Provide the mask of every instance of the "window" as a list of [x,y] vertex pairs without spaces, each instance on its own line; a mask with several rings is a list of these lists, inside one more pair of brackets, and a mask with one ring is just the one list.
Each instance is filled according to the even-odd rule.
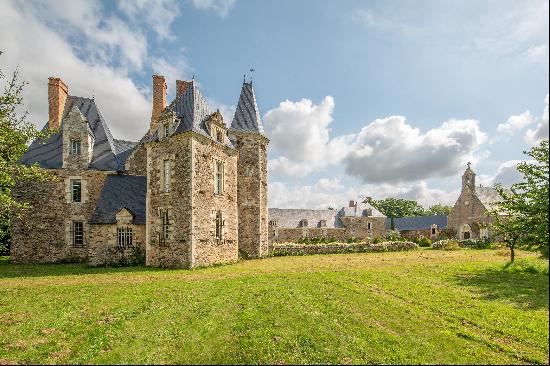
[[80,155],[81,153],[81,141],[79,140],[71,140],[71,148],[70,153],[74,155]]
[[217,211],[216,213],[215,220],[215,237],[217,240],[222,239],[222,230],[224,225],[223,216],[221,211]]
[[223,143],[223,136],[222,131],[218,130],[216,130],[216,140],[221,143]]
[[302,219],[299,224],[301,228],[302,227],[307,227],[308,225],[308,220],[306,219]]
[[163,125],[164,138],[165,137],[169,137],[170,133],[170,127],[169,123],[167,123]]
[[122,249],[131,248],[133,245],[133,229],[129,227],[120,227],[118,228],[117,229],[117,243],[118,247]]
[[79,179],[72,179],[70,180],[71,194],[71,198],[72,202],[81,202],[81,180]]
[[84,246],[83,233],[83,222],[81,221],[73,221],[71,224],[71,232],[72,246],[75,247],[82,247]]
[[372,230],[372,223],[370,222],[367,223],[367,228],[368,230]]
[[163,165],[163,181],[164,185],[163,188],[164,192],[169,192],[170,190],[171,171],[171,167],[170,160],[164,160]]
[[319,227],[326,227],[326,220],[320,220],[319,225]]
[[436,235],[436,227],[435,226],[431,228],[431,235]]
[[277,221],[275,220],[270,220],[269,222],[269,226],[276,227],[277,225]]
[[216,159],[215,164],[215,182],[214,193],[218,195],[224,194],[223,193],[223,185],[224,167],[223,162],[217,161]]
[[160,212],[161,220],[161,231],[159,234],[159,241],[160,245],[165,245],[167,240],[169,237],[169,227],[170,225],[168,211],[162,211]]

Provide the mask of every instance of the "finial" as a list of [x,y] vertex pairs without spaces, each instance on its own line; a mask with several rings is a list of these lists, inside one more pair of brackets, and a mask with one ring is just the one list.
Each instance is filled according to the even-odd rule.
[[192,76],[192,80],[196,79],[195,78],[195,73],[193,73]]
[[250,70],[249,70],[251,74],[250,75],[250,83],[252,86],[252,80],[253,82],[252,77],[252,73],[256,71],[254,70],[256,69],[250,68]]
[[246,83],[246,74],[243,74],[243,84]]
[[470,169],[471,162],[467,162],[467,168]]
[[92,89],[92,99],[95,100],[95,96],[94,89]]

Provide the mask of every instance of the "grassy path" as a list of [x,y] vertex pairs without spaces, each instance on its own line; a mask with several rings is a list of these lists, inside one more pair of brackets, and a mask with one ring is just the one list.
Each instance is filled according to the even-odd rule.
[[0,263],[0,363],[351,363],[548,363],[548,263],[531,253],[519,252],[519,264],[505,268],[507,257],[496,251],[463,250],[454,252],[421,250],[416,252],[282,257],[240,262],[234,265],[186,271],[142,268],[89,268],[84,265],[11,265],[5,261]]

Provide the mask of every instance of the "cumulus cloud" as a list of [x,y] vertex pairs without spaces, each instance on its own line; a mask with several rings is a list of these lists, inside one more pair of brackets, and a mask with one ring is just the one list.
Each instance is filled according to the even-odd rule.
[[309,99],[303,99],[297,102],[287,100],[279,104],[279,106],[267,112],[264,117],[264,125],[271,140],[271,146],[274,151],[280,153],[280,157],[270,160],[270,171],[276,174],[303,177],[314,171],[335,163],[339,161],[347,148],[346,142],[350,140],[349,135],[330,140],[330,124],[333,120],[332,115],[334,108],[334,99],[330,96],[326,96],[319,104],[315,104]]
[[160,40],[164,39],[173,40],[174,36],[170,32],[171,23],[180,15],[180,11],[177,2],[169,0],[123,0],[118,3],[119,8],[135,23],[143,23],[154,30]]
[[517,169],[517,165],[522,161],[518,160],[510,160],[500,164],[495,174],[491,176],[492,175],[481,175],[478,180],[479,183],[485,186],[492,186],[496,183],[500,183],[505,187],[510,187],[512,184],[517,183],[523,180],[523,176]]
[[226,17],[233,6],[236,0],[192,0],[193,5],[197,8],[203,10],[212,10],[216,12],[221,18]]
[[534,119],[529,110],[519,115],[513,115],[508,118],[506,122],[502,123],[497,126],[497,131],[498,135],[490,142],[495,142],[499,140],[508,140],[517,132],[534,122]]
[[452,205],[456,200],[460,191],[460,186],[448,191],[429,187],[426,181],[404,184],[368,184],[350,187],[346,189],[339,187],[335,188],[330,185],[326,186],[321,182],[332,179],[323,178],[312,185],[297,185],[281,182],[271,182],[268,188],[269,207],[282,208],[325,209],[329,207],[340,208],[346,205],[349,200],[363,201],[367,195],[379,199],[391,197],[410,199],[418,202],[426,208],[437,203]]
[[[32,6],[8,1],[0,1],[0,11],[2,18],[0,25],[0,32],[3,36],[1,61],[6,74],[19,66],[21,79],[29,82],[24,91],[25,106],[30,112],[29,118],[40,128],[45,124],[48,118],[47,81],[49,76],[60,76],[68,85],[70,95],[89,97],[95,94],[95,100],[104,116],[109,122],[115,136],[137,139],[147,130],[150,113],[150,103],[143,91],[133,82],[124,69],[110,63],[102,61],[102,57],[91,59],[79,56],[82,50],[73,48],[67,38],[67,34],[37,17],[36,10],[31,10]],[[70,21],[77,24],[80,20],[82,29],[94,29],[94,21],[87,18],[85,8],[93,14],[101,8],[91,2],[84,5],[70,1],[66,4],[69,9],[62,17],[67,19],[72,13],[76,18]],[[107,31],[100,35],[92,36],[92,42],[101,43],[101,39],[107,36]],[[105,46],[108,51],[115,40],[105,40]],[[85,38],[88,30],[78,33]],[[139,51],[137,58],[143,57],[143,51]],[[37,3],[38,10],[44,3]],[[41,35],[38,43],[36,36]],[[63,6],[58,4],[54,8]]]
[[525,141],[530,144],[534,145],[538,144],[541,140],[549,138],[549,95],[547,94],[545,98],[545,106],[544,110],[543,115],[538,122],[537,126],[533,129],[529,129],[526,133],[524,137]]
[[394,116],[375,120],[363,127],[359,133],[330,138],[330,125],[333,120],[332,115],[335,105],[333,98],[327,95],[318,105],[307,99],[295,102],[287,100],[265,114],[264,120],[273,150],[280,155],[270,161],[270,172],[276,175],[282,175],[302,177],[331,165],[342,164],[347,174],[360,178],[364,183],[399,182],[413,181],[433,177],[445,177],[458,173],[466,161],[476,161],[483,154],[475,154],[486,137],[475,120],[450,120],[424,134],[407,123],[404,117]]
[[192,68],[187,62],[186,58],[180,55],[174,63],[162,57],[153,57],[151,60],[151,64],[153,72],[157,74],[165,76],[165,80],[167,81],[167,94],[170,95],[175,96],[176,80],[187,80],[191,78]]

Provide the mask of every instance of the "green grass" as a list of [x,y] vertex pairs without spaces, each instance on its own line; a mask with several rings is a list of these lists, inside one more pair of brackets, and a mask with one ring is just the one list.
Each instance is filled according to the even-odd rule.
[[84,265],[14,265],[0,260],[0,363],[376,363],[548,363],[549,324],[548,319],[548,262],[531,253],[519,252],[517,264],[507,265],[507,253],[492,250],[468,250],[452,251],[419,250],[414,252],[323,255],[272,258],[245,261],[232,265],[186,271],[142,268],[89,268]]

